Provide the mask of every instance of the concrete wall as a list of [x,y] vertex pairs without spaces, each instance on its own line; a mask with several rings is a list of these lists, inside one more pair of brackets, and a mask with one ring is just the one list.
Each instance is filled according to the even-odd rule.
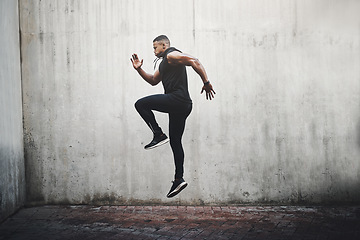
[[21,77],[20,62],[19,24],[18,5],[18,1],[8,0],[0,1],[0,96],[0,222],[15,211],[24,204],[25,196],[25,176],[22,117]]
[[[259,0],[224,1],[211,0],[143,1],[122,0],[60,1],[20,0],[21,12],[24,105],[27,187],[29,201],[35,203],[178,203],[182,204],[237,203],[303,203],[358,202],[360,198],[360,42],[360,2],[355,0],[336,1],[320,0],[275,1]],[[145,95],[162,92],[162,85],[152,87],[144,82],[132,68],[129,58],[135,51],[144,61],[144,68],[151,73],[153,66],[152,39],[160,34],[167,34],[174,46],[199,58],[205,67],[217,93],[213,101],[206,101],[205,96],[199,94],[202,86],[200,78],[188,68],[190,91],[194,104],[193,111],[188,120],[183,142],[185,150],[185,178],[190,185],[179,197],[169,200],[165,197],[170,187],[174,172],[172,154],[169,145],[146,152],[143,148],[153,137],[133,107],[134,102]],[[167,130],[167,115],[157,114],[160,124]]]

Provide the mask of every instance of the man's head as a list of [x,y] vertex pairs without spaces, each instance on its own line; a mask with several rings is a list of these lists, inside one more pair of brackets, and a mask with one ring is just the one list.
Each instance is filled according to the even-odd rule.
[[161,35],[157,37],[153,40],[153,44],[154,52],[155,56],[160,57],[165,50],[170,47],[170,41],[167,36],[163,35]]

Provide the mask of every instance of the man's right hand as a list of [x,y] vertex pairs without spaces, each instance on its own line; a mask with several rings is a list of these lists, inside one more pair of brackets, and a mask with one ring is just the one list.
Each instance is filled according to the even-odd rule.
[[133,54],[131,59],[130,59],[132,63],[135,70],[138,70],[143,64],[143,59],[140,61],[137,55],[138,54]]

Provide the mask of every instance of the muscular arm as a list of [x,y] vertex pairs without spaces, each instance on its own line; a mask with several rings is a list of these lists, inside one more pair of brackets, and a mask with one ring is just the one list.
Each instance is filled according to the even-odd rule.
[[146,72],[140,67],[141,68],[136,69],[140,76],[147,82],[153,86],[157,85],[161,80],[159,71],[157,69],[156,72],[154,74],[150,74]]
[[169,64],[176,65],[180,64],[183,65],[190,66],[194,69],[196,73],[198,73],[204,83],[209,81],[206,73],[205,69],[198,59],[192,56],[185,53],[177,52],[179,51],[176,51],[169,53],[167,57]]
[[133,54],[131,59],[130,59],[132,63],[134,68],[144,80],[153,86],[157,85],[161,80],[161,78],[159,70],[156,70],[154,74],[150,74],[144,71],[141,67],[143,63],[143,59],[140,61],[137,55],[138,54]]
[[177,65],[179,64],[189,66],[191,66],[194,70],[201,78],[204,84],[204,85],[201,92],[206,91],[206,98],[212,100],[210,99],[214,98],[215,91],[214,91],[212,86],[209,82],[205,69],[201,63],[198,59],[190,55],[176,51],[173,51],[167,55],[167,59],[170,65]]

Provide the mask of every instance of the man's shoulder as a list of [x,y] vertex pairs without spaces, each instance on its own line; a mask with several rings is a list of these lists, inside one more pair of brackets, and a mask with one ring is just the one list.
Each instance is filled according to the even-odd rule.
[[169,47],[171,48],[166,49],[164,57],[164,64],[177,65],[179,60],[181,59],[183,53],[179,50],[173,47]]
[[168,52],[166,55],[166,57],[169,61],[169,59],[171,60],[176,59],[181,56],[182,53],[183,52],[174,47],[170,47],[168,50],[167,48]]
[[168,57],[173,58],[181,55],[181,52],[178,50],[174,50],[172,51],[167,54],[167,58],[170,58]]

